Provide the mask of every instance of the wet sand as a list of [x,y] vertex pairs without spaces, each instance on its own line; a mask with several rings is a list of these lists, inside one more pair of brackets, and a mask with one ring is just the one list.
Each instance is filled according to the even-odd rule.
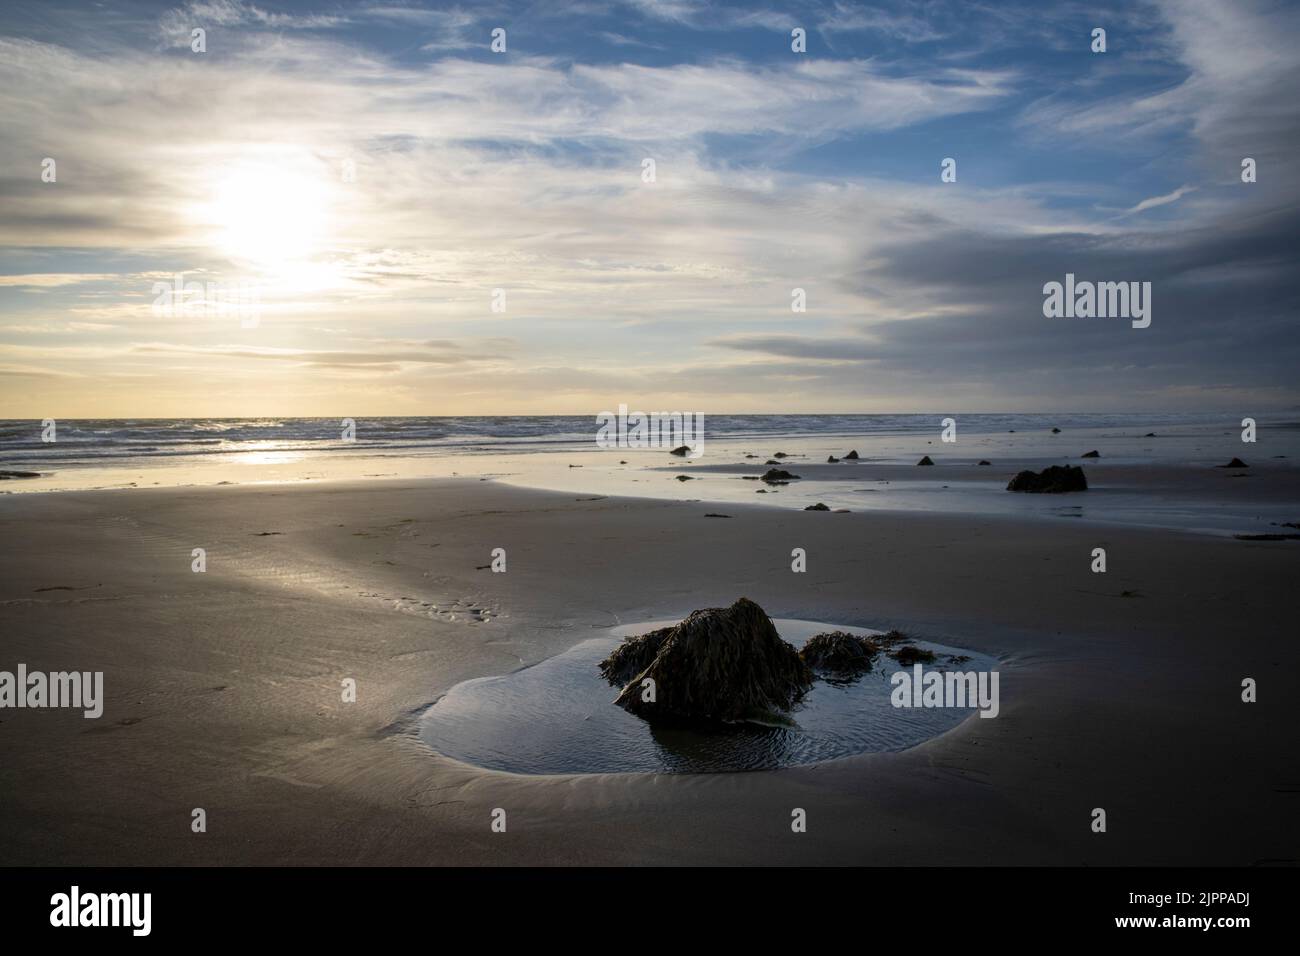
[[[1292,593],[1300,566],[1300,541],[1260,542],[1068,521],[881,512],[818,514],[792,509],[561,494],[472,479],[1,495],[0,668],[104,670],[107,701],[99,721],[75,711],[0,710],[0,857],[12,864],[1094,864],[1245,864],[1300,859],[1295,813],[1300,731],[1293,707],[1300,678]],[[904,630],[926,640],[975,649],[1001,661],[1001,710],[901,753],[865,755],[785,770],[735,774],[522,776],[477,770],[431,753],[417,737],[414,715],[459,682],[537,663],[621,622],[669,618],[746,595],[775,616]],[[1107,548],[1109,573],[1089,572],[1092,548]],[[486,570],[495,547],[508,549],[508,573]],[[1240,680],[1259,681],[1259,703],[1241,703]],[[808,550],[807,574],[790,572],[791,548]],[[1107,809],[1108,833],[1090,831],[1092,808]],[[791,809],[807,810],[808,832],[791,833]],[[207,573],[191,572],[191,550],[207,549]],[[190,832],[194,807],[206,809],[207,833]],[[492,809],[507,810],[507,833],[491,832]],[[357,702],[342,703],[340,681],[357,680]],[[1297,500],[1293,471],[1273,477]]]

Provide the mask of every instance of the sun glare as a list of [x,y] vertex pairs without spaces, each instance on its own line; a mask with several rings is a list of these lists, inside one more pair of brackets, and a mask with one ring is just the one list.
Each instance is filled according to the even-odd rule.
[[214,245],[231,258],[266,270],[277,270],[303,263],[319,248],[328,220],[328,190],[324,181],[309,171],[267,164],[236,167],[220,178],[214,191],[208,220],[215,228]]

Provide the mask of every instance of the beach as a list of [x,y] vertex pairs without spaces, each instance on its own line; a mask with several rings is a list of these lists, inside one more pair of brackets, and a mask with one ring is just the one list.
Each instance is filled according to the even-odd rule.
[[[13,865],[230,864],[566,865],[570,864],[1249,865],[1300,860],[1294,813],[1300,728],[1292,708],[1300,677],[1292,617],[1300,544],[1037,514],[875,509],[820,514],[794,507],[531,488],[479,475],[0,494],[0,620],[7,668],[104,671],[104,716],[91,721],[72,709],[0,711],[0,858]],[[621,623],[679,618],[697,608],[725,606],[745,595],[776,616],[889,630],[990,655],[1000,663],[1002,703],[997,719],[971,718],[913,748],[751,773],[523,775],[483,770],[435,754],[418,738],[420,715],[458,683],[533,666]],[[1264,505],[1298,501],[1295,469],[1252,465],[1248,481],[1220,471],[1133,467],[1122,475],[1131,493],[1161,500],[1214,480],[1208,495],[1253,495]],[[1091,573],[1091,552],[1101,546],[1109,555],[1106,574]],[[955,485],[958,469],[940,464],[931,480]],[[807,572],[791,573],[791,549],[806,549]],[[791,832],[792,809],[806,810],[807,833]],[[1241,701],[1245,677],[1258,681],[1258,702]],[[495,548],[509,555],[506,574],[489,569]],[[1093,833],[1091,812],[1106,809],[1108,831]],[[915,480],[913,465],[894,464],[894,480]],[[194,809],[205,810],[207,832],[192,831]],[[193,572],[194,548],[205,549],[206,571]],[[491,829],[495,809],[506,812],[506,832]],[[342,700],[345,680],[355,681],[355,703]]]

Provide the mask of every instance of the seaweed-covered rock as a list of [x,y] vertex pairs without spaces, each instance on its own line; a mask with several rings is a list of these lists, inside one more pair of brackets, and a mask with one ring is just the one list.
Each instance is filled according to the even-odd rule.
[[900,647],[889,655],[901,665],[907,666],[917,663],[932,663],[935,659],[935,654],[930,651],[908,644]]
[[[743,597],[727,608],[697,610],[675,626],[627,640],[599,665],[603,675],[614,683],[626,682],[614,703],[649,721],[735,721],[777,715],[792,708],[809,689],[814,675],[792,646],[782,640],[766,613],[755,603]],[[644,700],[644,680],[654,680],[654,701]]]
[[798,654],[814,672],[834,678],[853,675],[869,671],[879,648],[871,639],[841,631],[835,631],[816,635],[810,639]]
[[1028,470],[1022,471],[1007,485],[1007,490],[1015,492],[1044,493],[1063,493],[1088,490],[1086,479],[1082,467],[1068,466],[1052,466],[1038,473]]
[[655,630],[639,636],[627,638],[598,665],[601,674],[610,683],[621,687],[646,668],[654,659],[662,645],[674,628],[670,627]]
[[917,462],[917,466],[933,466],[934,464],[933,460],[927,455]]

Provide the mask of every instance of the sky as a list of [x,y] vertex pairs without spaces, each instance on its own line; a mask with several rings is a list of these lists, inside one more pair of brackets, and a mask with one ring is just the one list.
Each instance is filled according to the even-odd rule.
[[[588,414],[618,407],[709,412],[1222,411],[1239,417],[1300,409],[1297,236],[1300,225],[1300,5],[1262,0],[1121,2],[748,2],[730,6],[687,0],[576,0],[570,3],[261,2],[79,3],[5,2],[0,20],[0,418]],[[1151,322],[1044,315],[1044,284],[1077,281],[1151,283]]]

